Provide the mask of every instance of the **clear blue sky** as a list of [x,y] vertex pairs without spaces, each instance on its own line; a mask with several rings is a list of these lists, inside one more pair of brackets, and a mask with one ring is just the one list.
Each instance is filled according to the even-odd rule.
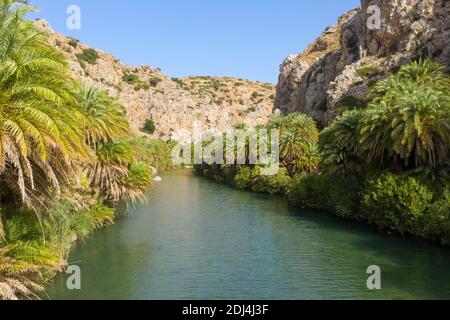
[[[360,0],[153,0],[31,0],[31,3],[40,8],[40,12],[33,14],[32,18],[45,18],[56,31],[79,39],[83,42],[111,53],[129,65],[147,64],[161,69],[172,77],[181,77],[195,75],[230,76],[273,83],[277,81],[279,65],[287,55],[300,52],[324,30],[327,26],[336,22],[339,15],[360,5]],[[71,4],[80,5],[82,16],[82,30],[68,30],[66,26],[67,15],[65,10]]]

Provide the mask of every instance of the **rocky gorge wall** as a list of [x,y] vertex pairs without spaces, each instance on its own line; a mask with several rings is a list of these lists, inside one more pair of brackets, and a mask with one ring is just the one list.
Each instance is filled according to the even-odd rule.
[[[178,79],[169,77],[159,69],[148,66],[131,67],[118,60],[114,56],[53,31],[45,20],[38,20],[34,23],[48,35],[49,42],[67,57],[73,77],[77,80],[106,91],[117,98],[126,108],[133,131],[143,134],[140,130],[147,119],[152,119],[157,127],[153,138],[184,140],[192,130],[195,121],[200,121],[204,128],[223,132],[237,125],[250,127],[265,123],[273,112],[285,114],[296,111],[305,113],[315,118],[323,125],[330,124],[335,117],[347,109],[362,107],[366,104],[367,95],[371,87],[376,81],[387,77],[398,70],[400,66],[420,57],[430,58],[448,66],[450,61],[450,0],[361,0],[361,6],[342,15],[336,24],[325,29],[323,33],[299,55],[292,55],[285,59],[280,67],[279,81],[276,88],[271,84],[238,79],[201,76]],[[380,8],[380,29],[370,29],[367,23],[374,13],[369,8],[374,5]],[[99,55],[94,64],[79,59],[86,50],[92,49]]]
[[[400,66],[420,57],[432,59],[448,66],[450,62],[450,0],[362,0],[360,8],[351,11],[341,16],[336,25],[327,28],[317,40],[310,45],[299,56],[291,55],[281,64],[274,108],[282,113],[302,112],[312,116],[324,125],[329,124],[338,115],[348,108],[356,108],[364,106],[371,86],[378,80],[385,78],[397,71]],[[372,9],[375,4],[380,10],[380,28],[372,29],[367,23],[375,15]]]
[[[75,79],[86,84],[106,91],[111,95],[117,97],[120,103],[124,105],[133,130],[137,133],[144,134],[140,130],[147,119],[152,119],[156,128],[153,138],[184,140],[190,137],[195,121],[199,121],[202,125],[204,130],[213,129],[219,132],[224,132],[237,125],[249,127],[266,123],[272,112],[275,95],[275,88],[273,84],[249,81],[241,79],[229,78],[207,77],[171,78],[159,69],[148,66],[131,67],[125,64],[110,54],[98,49],[91,48],[75,39],[68,38],[54,31],[45,20],[36,20],[34,24],[48,36],[48,41],[64,54],[69,62],[70,71]],[[92,59],[92,55],[99,56]]]

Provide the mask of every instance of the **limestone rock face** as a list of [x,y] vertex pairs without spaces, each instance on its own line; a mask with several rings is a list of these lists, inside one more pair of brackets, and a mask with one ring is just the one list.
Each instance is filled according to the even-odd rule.
[[[71,73],[76,80],[106,91],[111,95],[117,97],[126,108],[133,131],[139,134],[146,135],[140,130],[147,119],[153,119],[157,131],[151,136],[155,138],[184,140],[190,136],[196,121],[200,122],[204,130],[213,129],[218,132],[224,132],[239,124],[244,124],[247,128],[266,123],[272,112],[275,95],[275,85],[232,78],[198,77],[192,77],[179,79],[172,78],[162,73],[160,69],[147,66],[131,67],[118,60],[111,54],[95,49],[98,55],[95,63],[89,63],[80,58],[86,50],[91,49],[88,45],[81,43],[75,39],[70,39],[52,30],[45,20],[36,20],[34,24],[48,36],[48,41],[67,57]],[[124,79],[124,75],[132,75],[130,79]]]
[[[429,58],[448,66],[450,62],[450,1],[434,0],[361,0],[361,7],[342,15],[335,26],[328,27],[320,37],[298,56],[290,56],[281,64],[274,109],[283,113],[302,112],[312,116],[324,125],[328,124],[345,109],[356,107],[364,104],[371,86],[377,81],[387,77],[396,71],[400,66],[420,57]],[[380,24],[378,29],[369,23],[376,13],[374,7],[379,9]]]

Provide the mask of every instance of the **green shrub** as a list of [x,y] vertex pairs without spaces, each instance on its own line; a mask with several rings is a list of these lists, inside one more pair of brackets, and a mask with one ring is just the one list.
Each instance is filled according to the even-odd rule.
[[237,170],[236,166],[222,166],[222,174],[224,178],[224,182],[231,186],[235,187],[235,178],[237,174]]
[[64,198],[56,202],[48,209],[47,213],[48,217],[53,217],[45,223],[46,229],[46,237],[54,244],[60,248],[62,252],[66,252],[70,247],[72,242],[77,235],[74,231],[73,224],[74,213],[74,209],[71,201],[66,198]]
[[360,199],[358,194],[360,189],[360,185],[355,179],[338,176],[310,174],[306,176],[295,176],[292,188],[289,194],[289,200],[291,204],[304,208],[323,210],[334,213],[340,217],[355,218],[359,218],[358,213]]
[[4,230],[5,238],[8,242],[13,243],[19,241],[30,241],[42,238],[42,231],[39,225],[39,221],[35,214],[31,210],[23,209],[14,209],[14,213],[11,218],[7,219],[4,226]]
[[263,95],[257,92],[253,92],[251,96],[252,100],[254,100],[258,98],[263,96]]
[[172,81],[176,83],[180,86],[183,87],[184,85],[184,83],[182,79],[176,78],[171,78]]
[[362,212],[369,222],[377,225],[380,229],[384,229],[396,231],[402,234],[407,233],[417,234],[420,233],[420,224],[425,212],[432,202],[433,195],[428,188],[413,178],[400,176],[390,173],[386,173],[377,178],[369,178],[366,185],[363,195]]
[[149,79],[149,84],[153,87],[157,87],[157,86],[162,80],[161,78],[157,77],[153,77]]
[[115,211],[114,209],[105,205],[101,204],[98,204],[90,208],[90,212],[93,217],[94,217],[95,221],[95,228],[101,228],[110,225],[114,223]]
[[406,176],[410,176],[421,182],[423,184],[434,194],[435,199],[443,196],[446,191],[450,190],[450,163],[439,166],[433,167],[421,167],[416,169],[404,171],[403,174]]
[[99,56],[96,50],[91,48],[87,48],[89,49],[84,49],[82,53],[76,55],[79,60],[82,60],[92,65],[96,64],[96,62],[99,57]]
[[450,245],[450,192],[448,189],[442,198],[432,204],[428,209],[423,217],[423,235],[427,238],[434,240],[439,240],[442,244],[446,245]]
[[[145,90],[149,90],[151,85],[151,83],[147,83],[143,81],[141,81],[139,76],[134,74],[131,74],[127,72],[125,73],[124,73],[122,77],[122,81],[123,81],[130,85],[134,85],[134,90],[137,91],[141,90],[141,89]],[[157,85],[153,85],[151,86],[155,86]]]
[[89,210],[85,209],[75,213],[73,213],[72,222],[72,228],[79,239],[85,239],[94,231],[96,224],[96,218],[91,214]]
[[154,121],[151,119],[147,119],[144,124],[141,130],[142,131],[149,134],[153,134],[154,133],[156,129]]
[[292,182],[292,178],[288,174],[287,170],[281,167],[276,175],[266,176],[259,176],[254,179],[251,188],[253,192],[283,195],[287,194],[290,190]]
[[219,81],[218,80],[214,80],[213,84],[212,85],[213,89],[217,91],[218,90],[223,86],[225,85],[223,84]]
[[379,74],[380,72],[380,71],[377,67],[365,66],[367,67],[362,67],[356,70],[356,73],[361,77],[367,79],[371,78]]
[[212,171],[208,168],[203,170],[203,175],[205,178],[212,179],[214,178],[214,175]]
[[140,81],[140,80],[139,76],[132,74],[125,73],[122,77],[122,80],[127,83],[131,85],[136,84]]
[[134,88],[136,92],[137,91],[138,91],[142,89],[146,91],[150,89],[150,84],[143,82],[139,82],[141,83],[136,84]]
[[242,190],[246,190],[250,188],[252,181],[252,171],[250,167],[243,167],[239,169],[237,174],[234,179],[234,184],[237,189]]
[[68,44],[74,48],[78,48],[77,47],[79,43],[79,40],[78,40],[74,38],[69,38],[69,40]]

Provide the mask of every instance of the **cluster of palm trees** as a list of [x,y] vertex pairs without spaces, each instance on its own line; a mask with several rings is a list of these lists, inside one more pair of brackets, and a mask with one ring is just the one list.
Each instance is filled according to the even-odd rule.
[[130,169],[138,167],[138,162],[130,141],[132,137],[124,108],[115,99],[104,92],[78,84],[70,77],[65,59],[46,43],[45,39],[28,20],[23,20],[22,16],[33,8],[25,4],[19,4],[11,0],[2,0],[0,11],[0,181],[2,185],[3,197],[11,198],[20,195],[20,200],[26,205],[39,207],[43,197],[60,193],[62,185],[75,182],[79,175],[86,173],[89,178],[92,189],[102,195],[105,200],[116,200],[126,198],[133,200],[141,197],[135,192],[127,193],[126,188],[135,177],[130,177]]
[[67,218],[84,208],[94,208],[98,219],[91,217],[93,226],[101,225],[104,220],[109,220],[110,210],[97,207],[103,203],[110,205],[120,200],[144,200],[152,182],[152,173],[149,165],[134,146],[136,138],[132,136],[123,106],[104,92],[76,83],[69,74],[66,60],[47,43],[45,37],[23,16],[34,9],[24,1],[0,0],[0,298],[33,297],[35,289],[41,289],[36,278],[42,271],[50,266],[57,268],[60,261],[47,253],[51,245],[42,234],[43,241],[30,241],[28,236],[11,242],[8,232],[15,229],[12,223],[19,208],[30,208],[44,233],[48,225],[62,220],[58,217],[58,209],[49,219],[45,217],[58,202],[70,197],[71,211]]
[[[238,169],[242,167],[258,167],[270,165],[271,160],[278,160],[282,168],[286,169],[290,176],[294,176],[298,174],[316,171],[321,160],[317,145],[319,138],[319,131],[314,120],[306,115],[299,113],[292,113],[286,116],[273,116],[266,125],[260,125],[250,130],[240,130],[234,131],[231,135],[226,133],[215,137],[208,136],[201,141],[201,145],[192,146],[192,150],[197,150],[202,149],[203,161],[207,168],[214,164],[217,169],[227,169],[231,168]],[[267,158],[276,142],[278,142],[279,159],[273,159]],[[278,141],[276,141],[271,135],[275,130],[278,134]],[[204,169],[205,165],[198,165],[197,169]],[[234,162],[230,161],[231,155]],[[217,151],[221,152],[217,156]]]
[[280,156],[280,162],[283,167],[286,168],[290,176],[294,176],[298,174],[311,172],[316,170],[320,161],[320,156],[317,148],[317,144],[319,139],[319,131],[314,120],[306,115],[298,113],[292,113],[286,116],[275,116],[271,118],[267,126],[270,129],[278,129],[280,136],[279,142]]
[[372,100],[367,109],[346,112],[335,120],[333,124],[321,133],[319,145],[323,156],[323,163],[332,171],[349,174],[366,170],[371,167],[388,169],[398,171],[423,168],[436,168],[449,165],[450,155],[450,76],[444,72],[443,67],[429,60],[420,60],[402,67],[398,73],[376,84],[371,92]]
[[[304,114],[294,113],[284,116],[273,116],[265,126],[255,129],[277,129],[279,133],[280,165],[282,169],[279,177],[264,179],[268,183],[281,181],[291,183],[283,175],[286,170],[290,177],[304,176],[314,172],[315,175],[345,177],[362,181],[368,176],[387,171],[397,174],[408,175],[416,175],[441,189],[447,189],[450,184],[450,108],[450,76],[441,65],[429,60],[419,60],[403,66],[396,74],[375,84],[370,92],[368,108],[349,110],[340,116],[328,127],[319,132],[314,120]],[[250,186],[262,179],[254,172],[255,165],[209,166],[205,164],[197,167],[198,174],[207,169],[207,174],[218,180],[234,181],[226,175],[233,174],[238,178],[240,185]],[[249,147],[248,142],[245,146],[247,156]],[[286,186],[283,190],[290,190],[290,186]],[[249,169],[256,174],[251,175]]]

